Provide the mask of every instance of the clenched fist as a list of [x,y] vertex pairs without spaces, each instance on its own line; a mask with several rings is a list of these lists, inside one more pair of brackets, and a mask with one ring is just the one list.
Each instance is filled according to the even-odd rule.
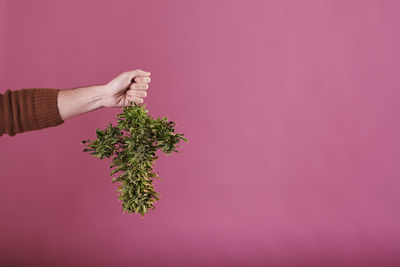
[[149,87],[150,80],[150,73],[142,70],[138,69],[136,70],[128,71],[121,74],[116,77],[108,83],[104,85],[104,89],[102,99],[102,107],[124,107],[132,105],[132,101],[133,102],[138,104],[143,103],[143,98],[147,96],[147,91]]

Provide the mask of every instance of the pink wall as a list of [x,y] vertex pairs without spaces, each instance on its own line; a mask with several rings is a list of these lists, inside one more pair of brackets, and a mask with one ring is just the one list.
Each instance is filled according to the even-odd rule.
[[163,179],[155,185],[162,196],[156,209],[143,219],[134,215],[123,215],[109,173],[108,164],[82,152],[81,140],[94,137],[95,127],[104,127],[118,113],[119,109],[105,109],[68,120],[61,126],[0,139],[0,265],[43,266],[400,266],[400,148],[399,91],[400,34],[399,1],[56,1],[32,1],[0,0],[0,90],[42,87],[66,89],[96,83],[104,83],[123,71],[139,68],[151,71],[152,81],[146,103],[154,116],[165,115],[177,122],[178,129],[184,131],[191,143],[182,145],[182,153],[160,158],[156,167]]

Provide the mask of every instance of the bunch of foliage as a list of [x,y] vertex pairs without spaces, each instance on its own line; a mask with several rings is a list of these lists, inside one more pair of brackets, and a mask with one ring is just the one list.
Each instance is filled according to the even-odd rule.
[[132,106],[124,107],[123,112],[117,115],[118,125],[114,126],[110,123],[103,131],[97,128],[96,133],[97,138],[93,140],[85,140],[81,142],[87,147],[83,151],[101,159],[106,158],[113,158],[109,168],[113,168],[110,175],[112,176],[118,173],[118,177],[112,178],[113,183],[119,182],[118,190],[120,199],[124,213],[139,213],[143,216],[150,210],[155,208],[155,203],[159,198],[160,194],[154,190],[153,181],[160,178],[157,173],[153,170],[153,163],[158,157],[155,153],[160,150],[168,155],[174,152],[178,152],[177,148],[181,140],[188,142],[181,133],[175,133],[175,122],[169,120],[165,117],[154,119],[149,115],[145,105],[141,105],[133,104]]

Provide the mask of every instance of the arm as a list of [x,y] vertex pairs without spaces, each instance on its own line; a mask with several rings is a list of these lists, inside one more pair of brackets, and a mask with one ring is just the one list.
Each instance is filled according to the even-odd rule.
[[46,88],[41,88],[14,90],[7,90],[4,95],[0,94],[0,136],[6,133],[11,136],[13,136],[19,133],[57,126],[63,123],[67,119],[103,107],[124,107],[132,104],[130,102],[143,103],[143,98],[147,96],[148,83],[150,82],[150,73],[140,70],[134,70],[122,73],[108,83],[103,85],[95,85],[65,90]]
[[134,71],[124,72],[108,83],[104,85],[95,85],[66,90],[60,90],[57,100],[58,107],[61,118],[64,120],[104,107],[123,107],[131,105],[130,102],[143,103],[143,98],[147,96],[148,83],[150,82],[150,73],[139,70],[132,70]]

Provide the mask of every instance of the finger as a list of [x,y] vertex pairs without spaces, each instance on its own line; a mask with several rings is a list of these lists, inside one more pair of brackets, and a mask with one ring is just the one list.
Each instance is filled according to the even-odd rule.
[[129,96],[135,96],[140,97],[142,98],[147,96],[147,92],[145,91],[127,90],[129,91],[126,91],[126,95]]
[[140,77],[137,77],[133,80],[137,83],[150,83],[151,79],[152,78],[148,77],[138,76]]
[[127,96],[128,101],[137,103],[138,104],[143,103],[144,100],[142,98],[135,96]]
[[130,89],[133,90],[147,90],[149,86],[148,85],[147,83],[133,83],[130,85]]
[[147,92],[145,91],[133,91],[133,95],[138,97],[143,98],[147,96]]

